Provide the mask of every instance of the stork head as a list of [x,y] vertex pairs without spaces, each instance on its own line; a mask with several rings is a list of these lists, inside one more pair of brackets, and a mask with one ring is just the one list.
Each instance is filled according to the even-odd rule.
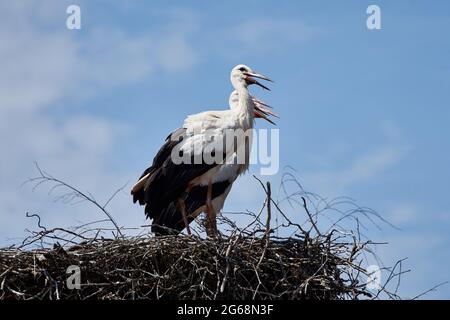
[[255,78],[266,80],[272,82],[274,82],[265,76],[254,71],[249,67],[243,64],[239,64],[232,69],[231,74],[231,81],[236,90],[240,87],[248,87],[248,85],[255,84],[265,89],[270,91],[270,89],[259,82]]

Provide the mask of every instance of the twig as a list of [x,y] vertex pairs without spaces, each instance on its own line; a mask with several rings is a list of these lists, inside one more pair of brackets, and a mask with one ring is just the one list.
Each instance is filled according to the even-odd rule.
[[[41,169],[37,162],[35,162],[35,166],[39,173],[39,176],[34,178],[30,178],[27,182],[35,183],[34,190],[44,182],[55,182],[57,187],[64,187],[72,191],[59,198],[64,199],[69,199],[69,201],[76,197],[80,198],[91,203],[105,214],[114,226],[116,229],[118,234],[122,237],[124,237],[117,223],[110,213],[106,209],[106,207],[112,199],[119,191],[125,187],[125,186],[118,189],[108,200],[103,206],[96,201],[92,195],[84,193],[78,189],[59,179],[54,177]],[[50,189],[54,191],[54,188]]]
[[303,206],[309,218],[312,225],[319,236],[321,236],[321,233],[317,227],[315,222],[311,215],[307,206],[305,197],[301,197],[303,201]]
[[271,231],[271,215],[272,217],[271,210],[271,204],[272,200],[271,193],[271,186],[270,182],[267,182],[267,201],[266,199],[267,207],[267,211],[266,228],[266,232],[265,237],[269,236],[269,235]]
[[449,283],[449,281],[444,281],[446,282],[443,282],[422,293],[418,295],[413,298],[412,299],[412,300],[416,300],[421,297],[433,291],[437,291],[435,290],[440,287]]

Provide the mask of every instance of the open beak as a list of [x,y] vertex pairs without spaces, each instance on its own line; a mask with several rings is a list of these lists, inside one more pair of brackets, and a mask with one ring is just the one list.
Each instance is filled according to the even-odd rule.
[[270,91],[270,89],[256,80],[255,78],[256,78],[268,81],[273,82],[272,80],[265,76],[255,72],[244,72],[244,74],[246,77],[245,79],[248,84],[255,84],[269,91]]
[[261,112],[266,115],[271,116],[278,118],[280,117],[270,109],[266,107],[262,106],[256,106],[257,109]]
[[256,107],[254,112],[255,116],[255,118],[261,118],[265,120],[274,125],[276,125],[276,123],[272,121],[272,120],[267,117],[267,115],[262,112]]
[[254,109],[255,114],[255,118],[261,118],[265,120],[274,125],[277,125],[272,120],[267,117],[269,116],[273,116],[279,118],[279,116],[271,110],[271,107],[263,101],[257,98],[253,97],[252,97],[255,107],[255,111]]
[[266,107],[272,109],[272,107],[271,106],[267,104],[263,101],[253,96],[252,97],[252,98],[255,104],[258,104]]

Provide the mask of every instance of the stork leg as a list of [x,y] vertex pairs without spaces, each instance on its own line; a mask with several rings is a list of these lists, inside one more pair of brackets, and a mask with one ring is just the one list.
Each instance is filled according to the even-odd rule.
[[217,237],[218,231],[217,232],[217,227],[216,214],[212,205],[212,184],[211,180],[208,184],[207,194],[206,205],[206,215],[207,213],[206,222],[206,230],[208,237]]
[[179,207],[182,214],[183,222],[184,222],[187,233],[189,236],[192,235],[188,220],[187,218],[186,209],[185,203],[183,199],[179,199],[178,202]]

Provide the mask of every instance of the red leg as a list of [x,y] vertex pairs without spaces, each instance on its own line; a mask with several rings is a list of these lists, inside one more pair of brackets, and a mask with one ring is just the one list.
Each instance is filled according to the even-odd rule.
[[187,233],[189,236],[192,235],[191,231],[187,217],[186,213],[186,209],[184,201],[181,199],[180,198],[178,202],[180,209],[180,210],[182,214],[183,219],[187,232]]
[[211,180],[208,184],[207,195],[206,204],[207,224],[206,228],[207,234],[210,237],[216,237],[218,232],[217,227],[216,214],[212,205],[212,185]]

